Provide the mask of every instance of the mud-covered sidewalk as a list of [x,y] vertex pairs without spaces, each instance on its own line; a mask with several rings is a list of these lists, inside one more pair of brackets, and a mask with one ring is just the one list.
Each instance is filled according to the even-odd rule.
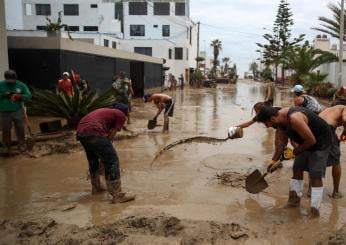
[[[160,126],[151,131],[146,129],[147,120],[153,117],[156,109],[152,104],[144,104],[139,99],[134,102],[132,122],[128,127],[134,133],[121,133],[114,144],[120,159],[123,188],[137,195],[136,200],[125,204],[109,205],[107,193],[92,196],[90,184],[87,178],[87,162],[84,154],[72,131],[57,140],[38,142],[30,154],[0,159],[0,244],[149,244],[307,244],[326,243],[346,221],[346,198],[335,200],[328,196],[332,190],[331,168],[327,170],[321,215],[320,219],[310,220],[308,214],[310,200],[304,195],[300,209],[284,209],[287,198],[292,161],[285,161],[282,169],[266,177],[270,187],[258,195],[248,194],[244,188],[244,179],[250,171],[256,168],[264,170],[266,161],[270,159],[274,149],[273,144],[274,131],[258,124],[244,130],[244,137],[215,144],[204,142],[179,145],[169,150],[154,160],[155,155],[165,146],[177,140],[198,135],[225,138],[229,127],[251,118],[251,106],[264,98],[262,84],[250,81],[241,81],[236,85],[220,85],[215,89],[187,89],[183,91],[167,92],[176,102],[174,118],[170,122],[170,134],[162,134]],[[275,104],[279,106],[291,105],[291,96],[287,90],[279,89]],[[330,240],[342,245],[343,233],[341,229],[337,236]],[[341,192],[346,193],[346,183],[342,177]],[[344,162],[345,145],[341,144],[342,162]],[[162,124],[162,115],[157,123]]]

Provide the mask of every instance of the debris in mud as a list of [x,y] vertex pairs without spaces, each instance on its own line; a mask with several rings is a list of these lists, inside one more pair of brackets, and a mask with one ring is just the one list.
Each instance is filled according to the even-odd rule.
[[241,188],[239,187],[245,188],[245,180],[247,176],[244,175],[236,172],[224,172],[220,174],[218,174],[216,175],[219,180],[220,180],[222,185],[230,186],[232,187]]
[[77,207],[77,203],[73,203],[71,204],[70,204],[63,206],[61,210],[64,211],[69,211],[76,208]]
[[178,145],[183,144],[187,144],[195,142],[199,143],[203,143],[214,144],[221,143],[226,141],[230,138],[222,138],[222,139],[204,136],[194,136],[196,137],[192,137],[178,140],[166,146],[157,153],[153,160],[153,161],[157,159],[160,155],[172,148]]
[[319,244],[338,245],[342,245],[346,244],[346,225],[343,225],[336,233],[334,236],[329,237],[329,238],[328,242],[323,243],[319,243]]
[[247,229],[236,223],[231,223],[227,224],[211,221],[203,221],[181,220],[173,216],[159,215],[157,216],[140,217],[132,216],[121,219],[112,224],[101,225],[81,228],[75,225],[61,224],[57,224],[54,220],[50,219],[19,221],[0,221],[0,237],[2,237],[0,244],[104,244],[117,244],[121,243],[128,244],[127,241],[135,240],[140,238],[142,244],[162,244],[159,242],[164,240],[170,244],[228,244],[235,240],[244,239],[249,237]]

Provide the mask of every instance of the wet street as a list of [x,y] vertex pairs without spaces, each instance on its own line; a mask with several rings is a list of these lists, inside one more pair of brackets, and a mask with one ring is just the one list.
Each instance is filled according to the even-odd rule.
[[[61,223],[76,224],[80,226],[109,223],[120,217],[140,215],[149,216],[162,213],[189,220],[204,220],[228,223],[235,222],[248,229],[248,238],[241,242],[245,244],[314,244],[327,238],[346,222],[346,197],[335,201],[328,196],[332,190],[331,168],[327,169],[321,215],[319,219],[309,220],[307,216],[311,200],[304,195],[300,209],[284,209],[288,196],[288,185],[291,174],[292,160],[284,162],[283,168],[266,177],[269,187],[262,193],[255,195],[248,193],[241,187],[244,183],[234,186],[222,185],[216,175],[226,172],[234,172],[244,176],[256,167],[264,171],[266,161],[270,161],[273,150],[274,131],[257,123],[244,130],[244,137],[218,144],[196,143],[179,145],[161,155],[156,161],[152,161],[156,153],[166,145],[179,139],[200,135],[221,138],[225,138],[229,127],[251,119],[251,108],[255,103],[264,99],[264,89],[263,84],[242,79],[237,85],[220,85],[216,88],[178,90],[174,92],[166,91],[176,101],[174,115],[170,122],[170,134],[161,134],[162,126],[150,131],[145,129],[147,120],[153,117],[156,109],[153,104],[145,104],[139,100],[135,102],[132,123],[128,128],[141,133],[137,138],[116,141],[115,145],[121,163],[123,188],[137,195],[136,201],[125,204],[110,205],[106,194],[91,196],[91,187],[87,177],[87,162],[83,151],[71,154],[57,154],[36,159],[22,156],[8,159],[0,158],[0,218],[50,217]],[[287,89],[277,89],[275,106],[288,106],[292,104],[292,98]],[[340,192],[346,193],[346,180],[342,176]],[[345,144],[341,143],[342,164],[345,160]],[[163,125],[163,118],[161,114],[158,123]],[[344,169],[342,175],[346,176],[345,167]]]

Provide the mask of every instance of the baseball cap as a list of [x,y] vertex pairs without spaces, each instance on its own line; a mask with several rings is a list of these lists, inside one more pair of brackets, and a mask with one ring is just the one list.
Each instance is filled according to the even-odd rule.
[[144,101],[144,102],[148,102],[148,101],[151,96],[151,94],[147,93],[146,94],[145,93],[143,97]]
[[69,73],[68,72],[64,72],[63,75],[64,76],[65,75],[69,77]]
[[298,84],[294,86],[291,90],[291,92],[296,93],[305,93],[305,91],[302,85]]

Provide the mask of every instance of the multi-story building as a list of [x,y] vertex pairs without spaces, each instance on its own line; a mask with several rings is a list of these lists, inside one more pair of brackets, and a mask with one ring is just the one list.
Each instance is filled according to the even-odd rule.
[[[62,15],[62,23],[67,24],[72,32],[72,37],[103,46],[147,55],[164,59],[169,73],[179,76],[183,74],[188,81],[190,68],[196,68],[197,46],[197,25],[189,18],[190,8],[190,0],[154,0],[150,1],[140,0],[46,0],[5,0],[7,25],[10,35],[34,35],[43,35],[46,27],[46,16],[55,22],[60,11]],[[25,30],[28,32],[13,33],[12,29]],[[62,37],[66,37],[66,33],[63,33]]]

